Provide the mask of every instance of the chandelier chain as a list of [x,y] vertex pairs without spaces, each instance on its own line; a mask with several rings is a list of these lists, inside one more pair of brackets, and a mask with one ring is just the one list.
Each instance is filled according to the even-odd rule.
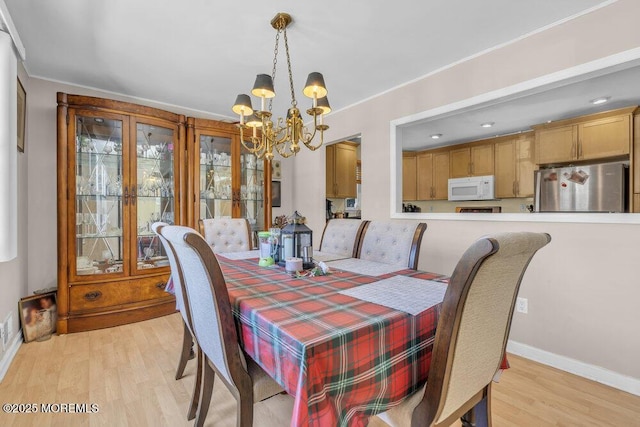
[[[275,87],[276,72],[277,66],[277,59],[279,48],[279,40],[280,32],[283,30],[279,29],[278,29],[276,34],[274,51],[274,55],[272,73],[272,81]],[[272,110],[272,104],[273,98],[269,98],[269,104],[268,108],[270,113]]]
[[297,102],[295,97],[295,93],[292,74],[291,63],[288,44],[288,39],[287,37],[286,26],[284,30],[284,35],[285,49],[288,68],[288,72],[290,85],[290,88],[292,103],[293,108],[297,107]]

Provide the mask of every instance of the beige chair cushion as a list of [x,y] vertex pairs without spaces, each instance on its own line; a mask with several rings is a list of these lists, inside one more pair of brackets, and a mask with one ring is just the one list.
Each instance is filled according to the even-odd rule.
[[362,221],[354,219],[332,219],[326,223],[321,242],[320,251],[328,253],[351,257],[353,253],[358,231]]
[[363,237],[359,258],[388,264],[408,266],[414,235],[419,222],[415,221],[395,220],[388,221],[371,221],[366,230]]
[[204,239],[211,247],[214,253],[236,252],[252,250],[251,246],[248,227],[246,219],[240,218],[214,218],[203,220],[204,232]]

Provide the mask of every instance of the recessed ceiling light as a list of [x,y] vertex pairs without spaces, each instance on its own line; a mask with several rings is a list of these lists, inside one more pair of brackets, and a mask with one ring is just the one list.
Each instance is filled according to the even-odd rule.
[[434,139],[438,139],[442,137],[442,134],[437,133],[439,134],[434,134],[430,135],[430,138]]
[[486,122],[481,124],[481,127],[485,128],[489,128],[493,126],[494,124],[494,122]]
[[606,103],[611,98],[609,97],[600,97],[602,98],[597,98],[589,101],[590,103],[594,105],[598,105]]

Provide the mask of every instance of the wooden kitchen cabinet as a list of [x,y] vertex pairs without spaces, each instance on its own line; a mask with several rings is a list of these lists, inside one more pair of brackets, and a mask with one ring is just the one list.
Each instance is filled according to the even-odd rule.
[[417,187],[416,192],[417,200],[448,200],[448,185],[450,162],[450,158],[449,149],[444,150],[433,150],[417,153],[416,160],[417,174]]
[[631,167],[632,179],[630,179],[631,185],[630,193],[634,196],[631,198],[632,204],[630,207],[630,212],[640,213],[640,112],[633,117],[634,138],[633,136],[633,155],[631,159]]
[[326,146],[326,196],[329,198],[340,198],[357,197],[356,177],[357,173],[357,148],[358,144],[350,142],[342,142]]
[[57,93],[57,138],[58,190],[57,203],[58,253],[57,332],[64,333],[104,328],[147,319],[175,312],[175,298],[164,290],[170,273],[168,255],[150,226],[154,221],[183,224],[185,208],[183,188],[185,116],[134,104],[97,98]]
[[571,161],[594,160],[620,157],[629,155],[631,147],[632,129],[632,114],[636,107],[632,107],[565,120],[558,122],[534,126],[536,143],[536,164],[566,163]]
[[450,178],[458,178],[470,176],[482,176],[494,174],[494,164],[493,143],[470,144],[450,151]]
[[534,193],[534,173],[535,165],[533,153],[534,143],[533,133],[529,133],[514,137],[512,136],[497,138],[494,143],[495,159],[495,197],[500,198],[527,197],[532,197]]
[[415,152],[403,152],[402,167],[402,201],[413,201],[417,200],[417,157]]

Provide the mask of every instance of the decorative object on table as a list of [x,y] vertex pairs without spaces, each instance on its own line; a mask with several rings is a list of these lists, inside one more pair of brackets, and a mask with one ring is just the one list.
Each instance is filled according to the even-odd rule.
[[273,223],[273,227],[277,227],[281,229],[285,227],[288,223],[288,220],[286,215],[281,215],[274,218]]
[[57,313],[56,296],[56,291],[38,294],[20,299],[19,304],[19,309],[21,324],[25,342],[38,341],[43,341],[51,338],[51,335],[56,332]]
[[279,262],[280,258],[279,250],[278,249],[281,236],[281,228],[277,227],[272,227],[269,231],[271,235],[270,238],[270,248],[271,256],[275,263]]
[[[261,105],[260,110],[254,112],[249,95],[243,94],[238,95],[232,110],[240,116],[239,130],[242,144],[248,151],[255,154],[260,158],[273,159],[274,148],[282,157],[286,158],[296,154],[300,148],[300,142],[313,151],[323,145],[323,134],[329,127],[323,123],[323,116],[331,111],[327,98],[327,91],[322,74],[318,72],[310,73],[302,93],[313,100],[312,106],[306,113],[313,117],[313,131],[309,132],[300,114],[295,97],[292,72],[286,28],[293,21],[288,13],[278,13],[271,21],[272,27],[277,30],[272,75],[258,74],[251,93],[261,98]],[[283,33],[291,95],[291,107],[287,112],[286,118],[278,118],[275,122],[271,120],[272,98],[276,97],[273,83],[276,77],[276,68],[280,33]],[[252,129],[252,134],[246,142],[244,131]],[[312,142],[319,130],[319,143],[314,146]],[[261,134],[257,134],[257,128],[261,128]],[[267,97],[269,101],[268,111],[266,104]]]
[[[312,253],[312,230],[305,225],[306,218],[301,216],[296,210],[288,224],[282,229],[279,247],[280,260],[278,265],[285,266],[288,258],[298,258],[303,259],[302,269],[314,268],[314,264],[311,257],[307,254]],[[305,251],[307,255],[307,261],[304,261]]]
[[258,233],[260,256],[259,261],[259,265],[263,267],[267,267],[274,264],[274,260],[272,256],[271,249],[271,231],[260,231]]

